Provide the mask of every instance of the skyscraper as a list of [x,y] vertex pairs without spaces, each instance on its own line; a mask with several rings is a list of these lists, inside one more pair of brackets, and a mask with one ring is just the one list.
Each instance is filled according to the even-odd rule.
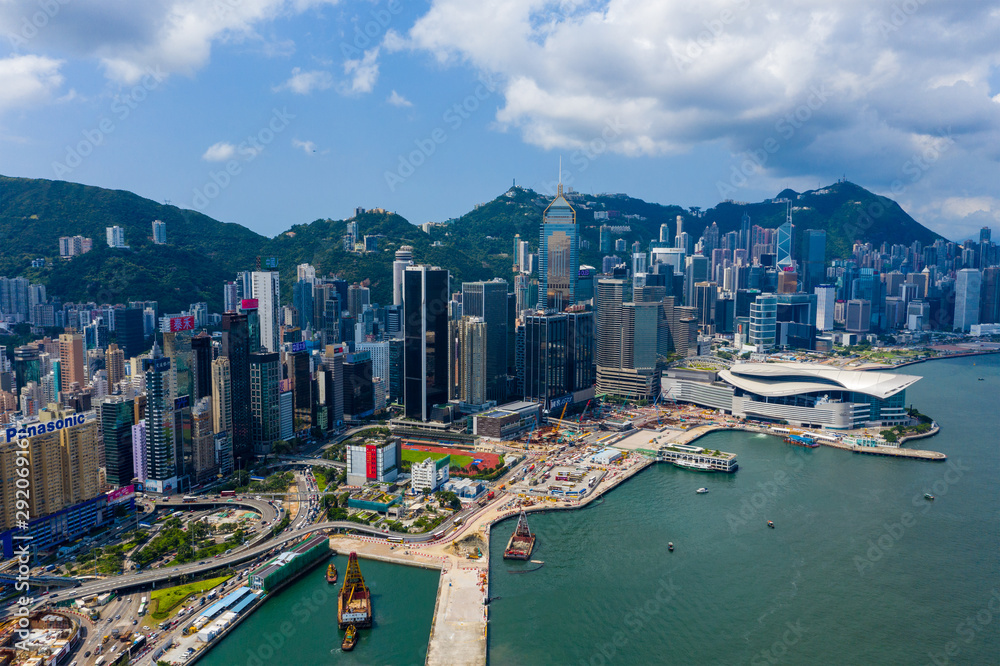
[[501,404],[507,400],[506,386],[507,382],[508,307],[507,282],[499,278],[488,282],[465,282],[462,286],[463,315],[481,318],[484,322],[486,339],[485,344],[486,359],[485,382],[485,400],[493,400]]
[[232,427],[231,429],[233,452],[236,461],[250,459],[253,454],[250,427],[250,345],[247,315],[239,313],[224,313],[222,323],[222,345],[221,354],[229,359],[231,385]]
[[403,290],[404,318],[404,411],[407,418],[429,421],[433,405],[446,402],[448,394],[448,354],[447,350],[448,330],[448,305],[450,290],[449,274],[447,270],[425,266],[408,266],[404,272]]
[[211,394],[212,389],[211,378],[211,365],[213,360],[212,337],[203,331],[191,338],[191,346],[193,357],[193,383],[194,392],[191,399],[196,400]]
[[108,376],[109,389],[113,391],[115,386],[125,378],[125,372],[124,353],[116,343],[111,343],[106,352],[105,368]]
[[541,232],[539,259],[539,302],[543,307],[554,308],[560,311],[575,303],[575,284],[579,266],[578,255],[578,231],[575,211],[563,195],[562,183],[558,187],[557,196],[544,211]]
[[793,262],[794,232],[794,226],[791,221],[791,205],[789,202],[786,222],[777,229],[776,256],[776,264],[779,269],[792,266]]
[[814,292],[817,297],[817,313],[815,325],[818,331],[828,331],[833,330],[834,322],[834,312],[836,300],[836,285],[818,285],[814,287]]
[[260,352],[250,354],[250,409],[251,439],[254,455],[265,455],[270,453],[272,444],[280,438],[280,421],[279,382],[282,378],[279,353]]
[[279,324],[280,294],[279,273],[275,271],[252,272],[252,280],[253,298],[257,300],[257,308],[260,319],[260,346],[270,352],[279,352]]
[[169,397],[167,376],[170,370],[171,362],[169,358],[163,356],[158,345],[154,342],[151,358],[144,359],[143,363],[146,385],[146,428],[147,432],[146,475],[146,487],[148,491],[170,495],[178,489],[177,468],[178,462],[175,449],[175,436],[172,403]]
[[413,246],[405,245],[399,248],[395,253],[395,259],[393,263],[393,305],[401,305],[403,302],[403,296],[402,292],[403,284],[403,273],[406,267],[413,264]]
[[489,341],[488,326],[483,318],[476,316],[464,316],[458,323],[458,365],[456,374],[459,401],[475,405],[481,405],[487,401],[488,359],[488,346]]
[[979,323],[981,290],[982,286],[982,274],[978,269],[965,268],[956,272],[955,290],[954,329],[965,332],[970,330],[971,325]]
[[805,246],[805,264],[803,278],[803,291],[809,292],[823,281],[825,274],[825,258],[827,234],[825,230],[810,229],[806,231]]
[[122,348],[125,359],[133,358],[141,354],[145,346],[144,333],[143,313],[142,309],[129,308],[117,312],[115,331],[118,345]]
[[134,400],[119,396],[106,399],[100,404],[100,412],[107,483],[114,486],[124,486],[130,483],[134,473],[134,464],[132,446],[132,428],[134,424],[135,408]]
[[59,346],[62,378],[61,383],[64,390],[68,390],[75,381],[82,388],[86,387],[87,383],[85,356],[83,345],[83,336],[78,333],[64,333],[59,336]]
[[756,346],[758,352],[769,350],[775,346],[776,340],[777,305],[777,295],[769,293],[758,295],[750,305],[750,329],[747,343]]

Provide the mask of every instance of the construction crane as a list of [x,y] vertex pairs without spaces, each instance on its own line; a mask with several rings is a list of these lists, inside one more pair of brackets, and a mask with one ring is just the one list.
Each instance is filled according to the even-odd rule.
[[589,408],[591,402],[589,399],[584,410],[583,410],[578,418],[578,424],[582,424],[582,419],[583,417],[586,413]]
[[345,579],[338,598],[338,624],[342,629],[351,624],[361,627],[370,627],[372,622],[372,607],[370,590],[366,585],[361,573],[356,552],[350,552]]

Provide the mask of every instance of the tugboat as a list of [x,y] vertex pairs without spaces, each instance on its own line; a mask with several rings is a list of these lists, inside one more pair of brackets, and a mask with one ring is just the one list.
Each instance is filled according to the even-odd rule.
[[775,527],[774,522],[770,520],[768,520],[767,523],[769,528],[770,528],[774,529]]
[[358,630],[354,624],[350,624],[347,628],[342,644],[342,649],[345,653],[353,650],[358,640]]
[[929,493],[925,493],[924,496],[925,499],[930,500],[934,500],[935,498],[935,496]]
[[337,583],[339,575],[335,563],[329,563],[326,574],[326,580],[329,584],[333,584]]
[[704,494],[709,492],[709,490],[705,487],[701,487],[696,490],[697,495],[698,494]]
[[668,542],[668,551],[673,552],[674,548],[674,546],[672,542]]

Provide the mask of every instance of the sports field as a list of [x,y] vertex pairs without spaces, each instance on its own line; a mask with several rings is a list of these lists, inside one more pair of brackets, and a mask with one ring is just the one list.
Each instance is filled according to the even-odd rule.
[[447,455],[451,456],[449,468],[453,470],[460,470],[473,471],[469,469],[477,459],[482,462],[477,466],[481,469],[494,468],[502,462],[499,455],[492,453],[469,451],[419,444],[403,444],[402,459],[411,462],[421,462],[429,457],[438,460]]

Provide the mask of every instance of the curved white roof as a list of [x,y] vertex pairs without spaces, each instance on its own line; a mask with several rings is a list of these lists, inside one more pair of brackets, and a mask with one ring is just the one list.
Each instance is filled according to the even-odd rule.
[[721,378],[734,386],[763,396],[778,397],[805,393],[842,390],[859,392],[881,399],[893,396],[922,378],[917,376],[841,369],[820,364],[798,363],[738,363],[718,373]]

